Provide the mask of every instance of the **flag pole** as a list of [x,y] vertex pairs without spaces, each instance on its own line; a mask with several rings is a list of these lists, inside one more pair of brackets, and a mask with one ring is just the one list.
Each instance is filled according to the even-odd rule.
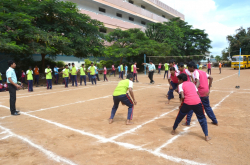
[[238,77],[240,77],[240,67],[241,55],[241,47],[240,49],[240,53],[239,56],[240,54],[239,59],[239,68]]

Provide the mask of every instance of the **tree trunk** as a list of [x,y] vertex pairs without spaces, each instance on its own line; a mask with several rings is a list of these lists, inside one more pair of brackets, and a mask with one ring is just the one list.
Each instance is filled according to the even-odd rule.
[[121,63],[122,63],[123,57],[121,57],[120,62]]
[[45,56],[47,55],[42,53],[41,55],[42,57],[42,73],[45,69]]

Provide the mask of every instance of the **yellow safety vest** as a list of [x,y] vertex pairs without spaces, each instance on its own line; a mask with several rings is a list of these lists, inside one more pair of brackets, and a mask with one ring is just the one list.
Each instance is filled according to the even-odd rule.
[[90,66],[90,75],[95,75],[95,67],[94,66]]
[[33,71],[29,70],[28,69],[27,80],[33,80],[33,77],[32,72]]
[[69,78],[69,69],[65,69],[64,73],[63,71],[63,76],[67,78],[68,76]]
[[83,76],[85,75],[85,68],[81,67],[80,67],[80,75]]
[[72,67],[72,70],[71,75],[77,75],[77,72],[76,67]]
[[[49,69],[47,67],[46,72],[48,73],[46,74],[46,79],[52,79],[52,75],[51,72],[48,71],[51,71],[50,67]],[[49,73],[48,72],[49,72]]]

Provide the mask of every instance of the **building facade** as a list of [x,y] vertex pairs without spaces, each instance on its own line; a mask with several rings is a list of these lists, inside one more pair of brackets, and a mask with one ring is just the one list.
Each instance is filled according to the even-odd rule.
[[93,19],[99,20],[104,23],[104,24],[107,29],[99,29],[104,33],[108,33],[114,29],[119,28],[125,30],[132,28],[140,28],[143,32],[145,29],[147,24],[150,23],[167,22],[173,18],[179,17],[183,20],[185,19],[184,15],[176,10],[172,8],[158,0],[67,0],[78,4],[78,9],[79,7],[80,12],[89,15]]

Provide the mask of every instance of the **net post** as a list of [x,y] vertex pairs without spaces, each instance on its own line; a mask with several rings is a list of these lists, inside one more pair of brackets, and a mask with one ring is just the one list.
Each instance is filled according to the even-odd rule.
[[[146,65],[144,65],[144,73],[146,76]],[[144,54],[144,63],[146,63],[146,54]]]

